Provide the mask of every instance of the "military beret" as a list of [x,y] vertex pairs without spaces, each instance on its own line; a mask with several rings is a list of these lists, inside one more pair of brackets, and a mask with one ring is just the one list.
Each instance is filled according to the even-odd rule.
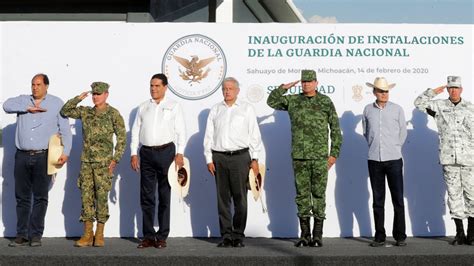
[[96,93],[101,94],[109,90],[109,86],[110,85],[104,82],[94,82],[91,84],[92,92],[92,93]]
[[310,81],[317,80],[316,73],[314,70],[302,70],[301,73],[301,81]]

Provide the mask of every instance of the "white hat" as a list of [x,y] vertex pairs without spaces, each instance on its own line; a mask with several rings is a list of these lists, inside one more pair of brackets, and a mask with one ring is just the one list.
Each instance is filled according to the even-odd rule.
[[191,175],[190,168],[190,164],[188,158],[184,157],[183,162],[184,160],[184,166],[179,169],[177,171],[174,159],[173,161],[169,168],[168,173],[168,181],[172,189],[176,191],[180,196],[182,198],[186,197],[188,193],[190,184],[190,179]]
[[455,87],[459,88],[462,87],[461,82],[461,77],[459,76],[448,76],[447,79],[447,88]]
[[396,84],[388,84],[387,80],[383,77],[376,77],[374,84],[368,83],[367,81],[366,85],[369,87],[376,88],[384,91],[388,91],[394,87],[395,87]]
[[250,189],[253,195],[255,201],[257,201],[261,195],[260,194],[263,188],[265,176],[265,172],[266,170],[265,165],[259,163],[258,165],[259,169],[259,173],[256,178],[253,170],[251,168],[249,171],[249,181]]
[[59,170],[63,165],[58,165],[57,162],[61,155],[62,155],[64,147],[61,143],[61,139],[59,135],[55,134],[50,137],[48,147],[48,157],[47,174],[50,175],[57,173]]

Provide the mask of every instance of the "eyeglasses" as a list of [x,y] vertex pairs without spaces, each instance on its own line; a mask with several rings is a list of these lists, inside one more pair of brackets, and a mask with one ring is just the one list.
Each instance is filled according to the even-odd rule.
[[93,96],[97,96],[102,95],[102,93],[92,93]]

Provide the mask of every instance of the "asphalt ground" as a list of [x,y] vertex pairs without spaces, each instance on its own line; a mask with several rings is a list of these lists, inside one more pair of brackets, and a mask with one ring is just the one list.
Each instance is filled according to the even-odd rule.
[[74,241],[78,238],[43,238],[41,247],[8,247],[11,239],[4,238],[0,239],[0,265],[149,265],[153,264],[166,265],[355,265],[359,264],[366,265],[474,265],[474,246],[453,246],[449,244],[451,237],[427,238],[408,238],[406,247],[396,247],[393,240],[388,238],[385,246],[376,248],[368,246],[372,239],[364,238],[324,238],[324,246],[319,248],[313,247],[306,247],[298,248],[294,247],[294,239],[258,238],[245,238],[245,248],[217,248],[216,246],[220,239],[214,238],[176,238],[168,238],[168,247],[164,249],[149,248],[145,249],[138,249],[139,238],[106,238],[105,247],[88,247],[80,248],[74,247]]

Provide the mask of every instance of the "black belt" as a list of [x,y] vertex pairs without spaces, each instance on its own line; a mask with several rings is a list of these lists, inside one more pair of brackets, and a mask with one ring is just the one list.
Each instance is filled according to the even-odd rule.
[[164,145],[154,146],[148,146],[142,145],[142,148],[146,149],[158,151],[156,150],[162,150],[174,144],[172,143],[174,142],[169,142],[171,143],[162,144]]
[[237,155],[247,152],[248,152],[249,148],[245,148],[243,149],[232,151],[218,151],[212,150],[212,152],[220,154],[229,155],[227,156]]
[[48,150],[47,149],[37,150],[23,150],[17,149],[18,151],[24,153],[28,153],[30,156],[33,155],[47,153]]

